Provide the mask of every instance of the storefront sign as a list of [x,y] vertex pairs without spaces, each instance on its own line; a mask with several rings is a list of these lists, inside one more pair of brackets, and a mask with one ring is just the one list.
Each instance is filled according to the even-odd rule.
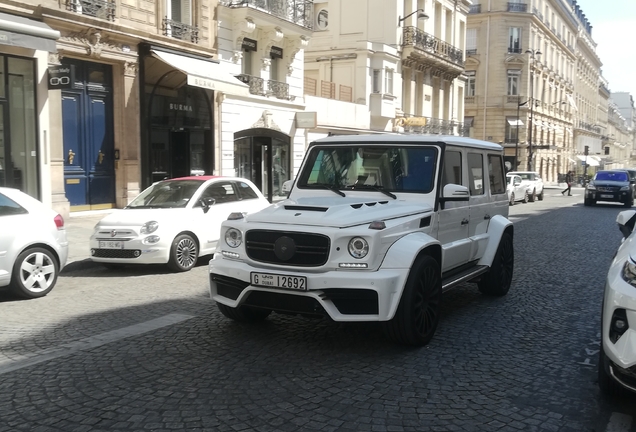
[[242,42],[242,50],[247,51],[256,51],[257,49],[257,41],[248,38],[244,38]]
[[296,128],[315,128],[317,124],[317,112],[296,112]]
[[176,103],[169,103],[169,109],[173,111],[183,111],[192,112],[193,110],[192,106],[191,105]]
[[274,59],[274,58],[278,58],[282,59],[283,57],[283,49],[279,47],[273,46],[272,45],[270,52],[270,57]]
[[74,65],[59,65],[59,66],[48,67],[48,90],[59,89],[65,89],[72,88],[74,81]]
[[408,117],[404,118],[396,118],[395,120],[395,124],[397,127],[412,126],[426,126],[427,122],[427,118],[425,117]]

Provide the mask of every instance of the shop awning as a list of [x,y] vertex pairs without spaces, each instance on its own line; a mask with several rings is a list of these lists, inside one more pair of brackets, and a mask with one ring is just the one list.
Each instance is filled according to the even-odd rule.
[[518,119],[514,119],[508,118],[507,121],[509,125],[514,126],[522,126],[524,125],[522,121]]
[[591,156],[580,155],[576,155],[578,159],[584,162],[589,166],[595,167],[600,165],[600,162],[595,158]]
[[217,62],[185,56],[153,49],[151,53],[153,57],[181,73],[182,77],[181,84],[183,84],[184,78],[188,85],[240,96],[249,96],[249,86],[240,81],[226,70],[223,65]]
[[56,52],[56,40],[60,38],[60,32],[39,21],[19,16],[4,13],[0,13],[0,45],[6,45],[50,52]]

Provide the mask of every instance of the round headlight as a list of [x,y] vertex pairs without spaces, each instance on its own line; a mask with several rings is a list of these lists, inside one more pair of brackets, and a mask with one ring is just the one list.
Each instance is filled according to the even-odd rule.
[[348,246],[348,250],[350,254],[353,258],[360,259],[364,258],[369,252],[369,247],[368,243],[364,238],[360,237],[355,237],[350,240]]
[[156,221],[151,221],[144,223],[141,228],[140,231],[141,234],[150,234],[154,232],[158,229],[159,225],[160,224]]
[[228,246],[232,248],[236,248],[242,244],[242,236],[241,232],[237,229],[233,228],[230,228],[226,231],[225,236],[225,241]]

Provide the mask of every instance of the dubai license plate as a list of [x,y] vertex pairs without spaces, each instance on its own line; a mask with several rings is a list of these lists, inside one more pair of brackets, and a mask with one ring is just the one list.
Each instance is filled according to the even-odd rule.
[[307,291],[307,281],[306,277],[298,276],[292,276],[273,274],[251,272],[251,284],[257,286],[277,288],[282,288]]
[[99,248],[102,249],[123,249],[124,245],[123,241],[99,241]]
[[613,198],[613,195],[611,194],[602,194],[601,193],[600,198],[611,198],[609,199]]

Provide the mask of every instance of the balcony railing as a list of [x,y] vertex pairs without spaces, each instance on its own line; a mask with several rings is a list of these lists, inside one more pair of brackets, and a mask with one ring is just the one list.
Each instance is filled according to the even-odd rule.
[[528,6],[528,5],[524,3],[508,2],[507,7],[507,11],[510,12],[527,12]]
[[481,4],[474,4],[472,5],[471,5],[469,10],[469,14],[476,14],[481,13]]
[[579,129],[583,129],[599,134],[601,133],[601,129],[600,126],[581,121],[579,121]]
[[336,83],[328,81],[320,81],[320,95],[318,92],[317,80],[309,77],[304,77],[304,94],[312,96],[318,96],[323,98],[334,99],[346,102],[353,102],[353,87],[342,85],[338,85],[339,89],[338,95],[336,95]]
[[66,6],[68,10],[78,13],[103,19],[110,21],[115,21],[116,5],[114,1],[104,0],[67,0]]
[[464,63],[462,50],[459,49],[450,44],[439,39],[415,27],[409,26],[404,28],[404,32],[403,37],[405,46],[411,45],[424,51],[432,53],[444,59],[463,67]]
[[249,86],[249,92],[252,94],[260,95],[264,96],[266,94],[264,85],[265,81],[263,78],[253,76],[246,74],[240,74],[235,77]]
[[269,93],[273,94],[277,99],[291,100],[289,93],[289,84],[282,82],[272,80],[268,80],[268,89]]
[[313,0],[220,0],[219,4],[232,8],[248,7],[261,10],[289,22],[299,25],[308,29],[313,29]]
[[522,49],[520,48],[508,47],[508,53],[514,53],[518,54],[522,53]]
[[477,49],[467,49],[466,52],[467,57],[469,55],[476,55],[477,53]]
[[189,41],[193,43],[198,43],[198,27],[176,21],[169,19],[166,16],[163,20],[163,35],[186,41]]
[[[468,137],[470,133],[470,123],[465,123],[429,117],[418,117],[418,123],[424,123],[424,125],[418,125],[416,126],[404,125],[404,133],[432,134],[443,135],[453,135],[457,136]],[[407,116],[408,119],[411,116]]]

